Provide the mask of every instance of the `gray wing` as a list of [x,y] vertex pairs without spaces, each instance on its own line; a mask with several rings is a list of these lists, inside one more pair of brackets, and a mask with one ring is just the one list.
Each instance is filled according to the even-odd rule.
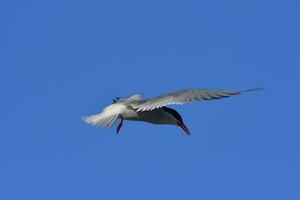
[[154,98],[133,102],[131,104],[132,107],[138,111],[149,111],[169,105],[174,104],[182,105],[183,104],[198,101],[208,100],[219,99],[239,94],[242,92],[256,91],[262,88],[255,88],[253,89],[245,90],[241,91],[235,90],[218,90],[196,89],[192,89],[182,90],[171,93],[165,94]]

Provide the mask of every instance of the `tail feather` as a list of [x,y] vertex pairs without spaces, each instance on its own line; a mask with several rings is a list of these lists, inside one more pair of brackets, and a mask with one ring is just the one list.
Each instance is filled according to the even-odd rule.
[[81,119],[86,122],[86,123],[94,126],[111,127],[115,122],[120,115],[126,108],[126,106],[118,103],[116,103],[104,108],[104,109],[101,113],[93,115],[82,117]]
[[86,122],[86,123],[94,126],[111,127],[117,119],[118,117],[118,115],[114,115],[108,116],[103,115],[103,113],[99,113],[101,114],[98,114],[82,117],[82,120]]

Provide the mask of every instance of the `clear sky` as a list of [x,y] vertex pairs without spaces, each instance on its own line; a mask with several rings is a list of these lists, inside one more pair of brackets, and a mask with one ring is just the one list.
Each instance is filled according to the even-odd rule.
[[[300,1],[255,0],[203,1],[145,1],[53,0],[49,1],[31,0],[25,1],[5,0],[0,2],[0,89],[1,93],[0,164],[0,199],[13,200],[118,199],[197,199],[220,200],[286,199],[293,200],[300,199],[300,170],[299,87]],[[96,128],[85,124],[77,116],[97,113],[115,97],[143,93],[146,98],[184,88],[245,89],[262,85],[266,90],[232,97],[227,99],[179,106],[174,106],[181,114],[192,135],[188,138],[180,128],[173,126],[157,126],[145,123],[125,121],[118,137],[113,129]]]

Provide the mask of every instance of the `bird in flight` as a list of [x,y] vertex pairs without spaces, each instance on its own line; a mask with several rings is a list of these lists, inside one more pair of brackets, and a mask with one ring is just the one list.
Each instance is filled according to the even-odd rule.
[[117,127],[116,132],[118,134],[123,124],[123,120],[142,121],[154,124],[165,124],[174,125],[182,128],[184,132],[188,135],[190,135],[190,131],[185,124],[180,114],[174,109],[168,107],[166,106],[175,104],[179,105],[199,101],[218,99],[240,94],[246,92],[257,91],[263,89],[259,87],[260,88],[256,88],[245,90],[218,90],[196,89],[191,89],[181,90],[174,92],[161,95],[153,98],[145,99],[142,98],[142,95],[138,94],[132,96],[128,98],[120,98],[118,97],[113,100],[112,104],[104,108],[102,112],[98,114],[87,116],[82,118],[86,123],[91,125],[105,127],[111,127],[116,121],[119,117],[120,121]]

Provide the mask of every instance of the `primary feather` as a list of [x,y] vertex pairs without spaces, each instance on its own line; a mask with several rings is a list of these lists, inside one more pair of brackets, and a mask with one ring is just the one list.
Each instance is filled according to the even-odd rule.
[[148,111],[149,111],[173,104],[179,104],[179,105],[196,101],[210,100],[214,99],[218,99],[228,97],[232,95],[236,95],[241,93],[242,92],[247,92],[254,91],[262,89],[263,88],[253,88],[255,89],[243,90],[245,91],[231,90],[217,90],[195,89],[191,89],[181,90],[174,92],[166,94],[153,98],[142,100],[137,101],[131,103],[131,106],[139,112]]

